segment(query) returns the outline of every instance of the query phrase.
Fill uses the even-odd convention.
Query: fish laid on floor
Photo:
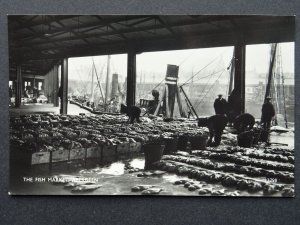
[[[92,185],[96,183],[97,182],[89,181],[77,181],[75,182],[71,182],[67,183],[64,187],[66,188],[79,186],[82,185]]]
[[[150,172],[152,171],[148,171],[137,174],[138,177],[142,177],[153,176],[158,176],[162,175],[166,173],[165,171],[155,170],[157,171]]]
[[[93,191],[101,187],[102,187],[102,185],[94,184],[83,184],[85,185],[80,185],[75,187],[75,188],[72,189],[72,192],[80,192],[89,191]]]
[[[164,189],[160,188],[150,188],[141,192],[142,195],[157,195]]]
[[[137,192],[146,190],[150,188],[154,188],[156,186],[152,185],[139,185],[137,186],[136,186],[131,189],[133,193],[134,192]]]

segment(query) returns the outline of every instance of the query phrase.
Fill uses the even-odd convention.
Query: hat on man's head
[[[219,97],[224,95],[222,95],[222,94],[218,94]]]
[[[266,99],[272,99],[272,97],[268,96],[267,95]]]

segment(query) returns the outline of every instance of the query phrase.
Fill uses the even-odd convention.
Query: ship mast
[[[91,93],[90,102],[93,102],[94,100],[94,69],[95,69],[93,64],[92,69],[92,74],[91,89]]]
[[[105,99],[104,103],[106,106],[108,98],[109,82],[110,65],[110,57],[112,56],[108,55],[107,62],[107,71],[106,82],[105,95]]]

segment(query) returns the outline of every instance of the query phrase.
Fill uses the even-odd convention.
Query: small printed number
[[[267,178],[265,179],[269,182],[277,182],[277,178]]]

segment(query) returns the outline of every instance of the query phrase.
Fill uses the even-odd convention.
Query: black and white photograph
[[[5,88],[9,88],[9,195],[120,195],[257,197],[295,197],[294,165],[295,119],[295,68],[295,16],[257,15],[40,15],[7,15],[8,31],[9,82]]]

